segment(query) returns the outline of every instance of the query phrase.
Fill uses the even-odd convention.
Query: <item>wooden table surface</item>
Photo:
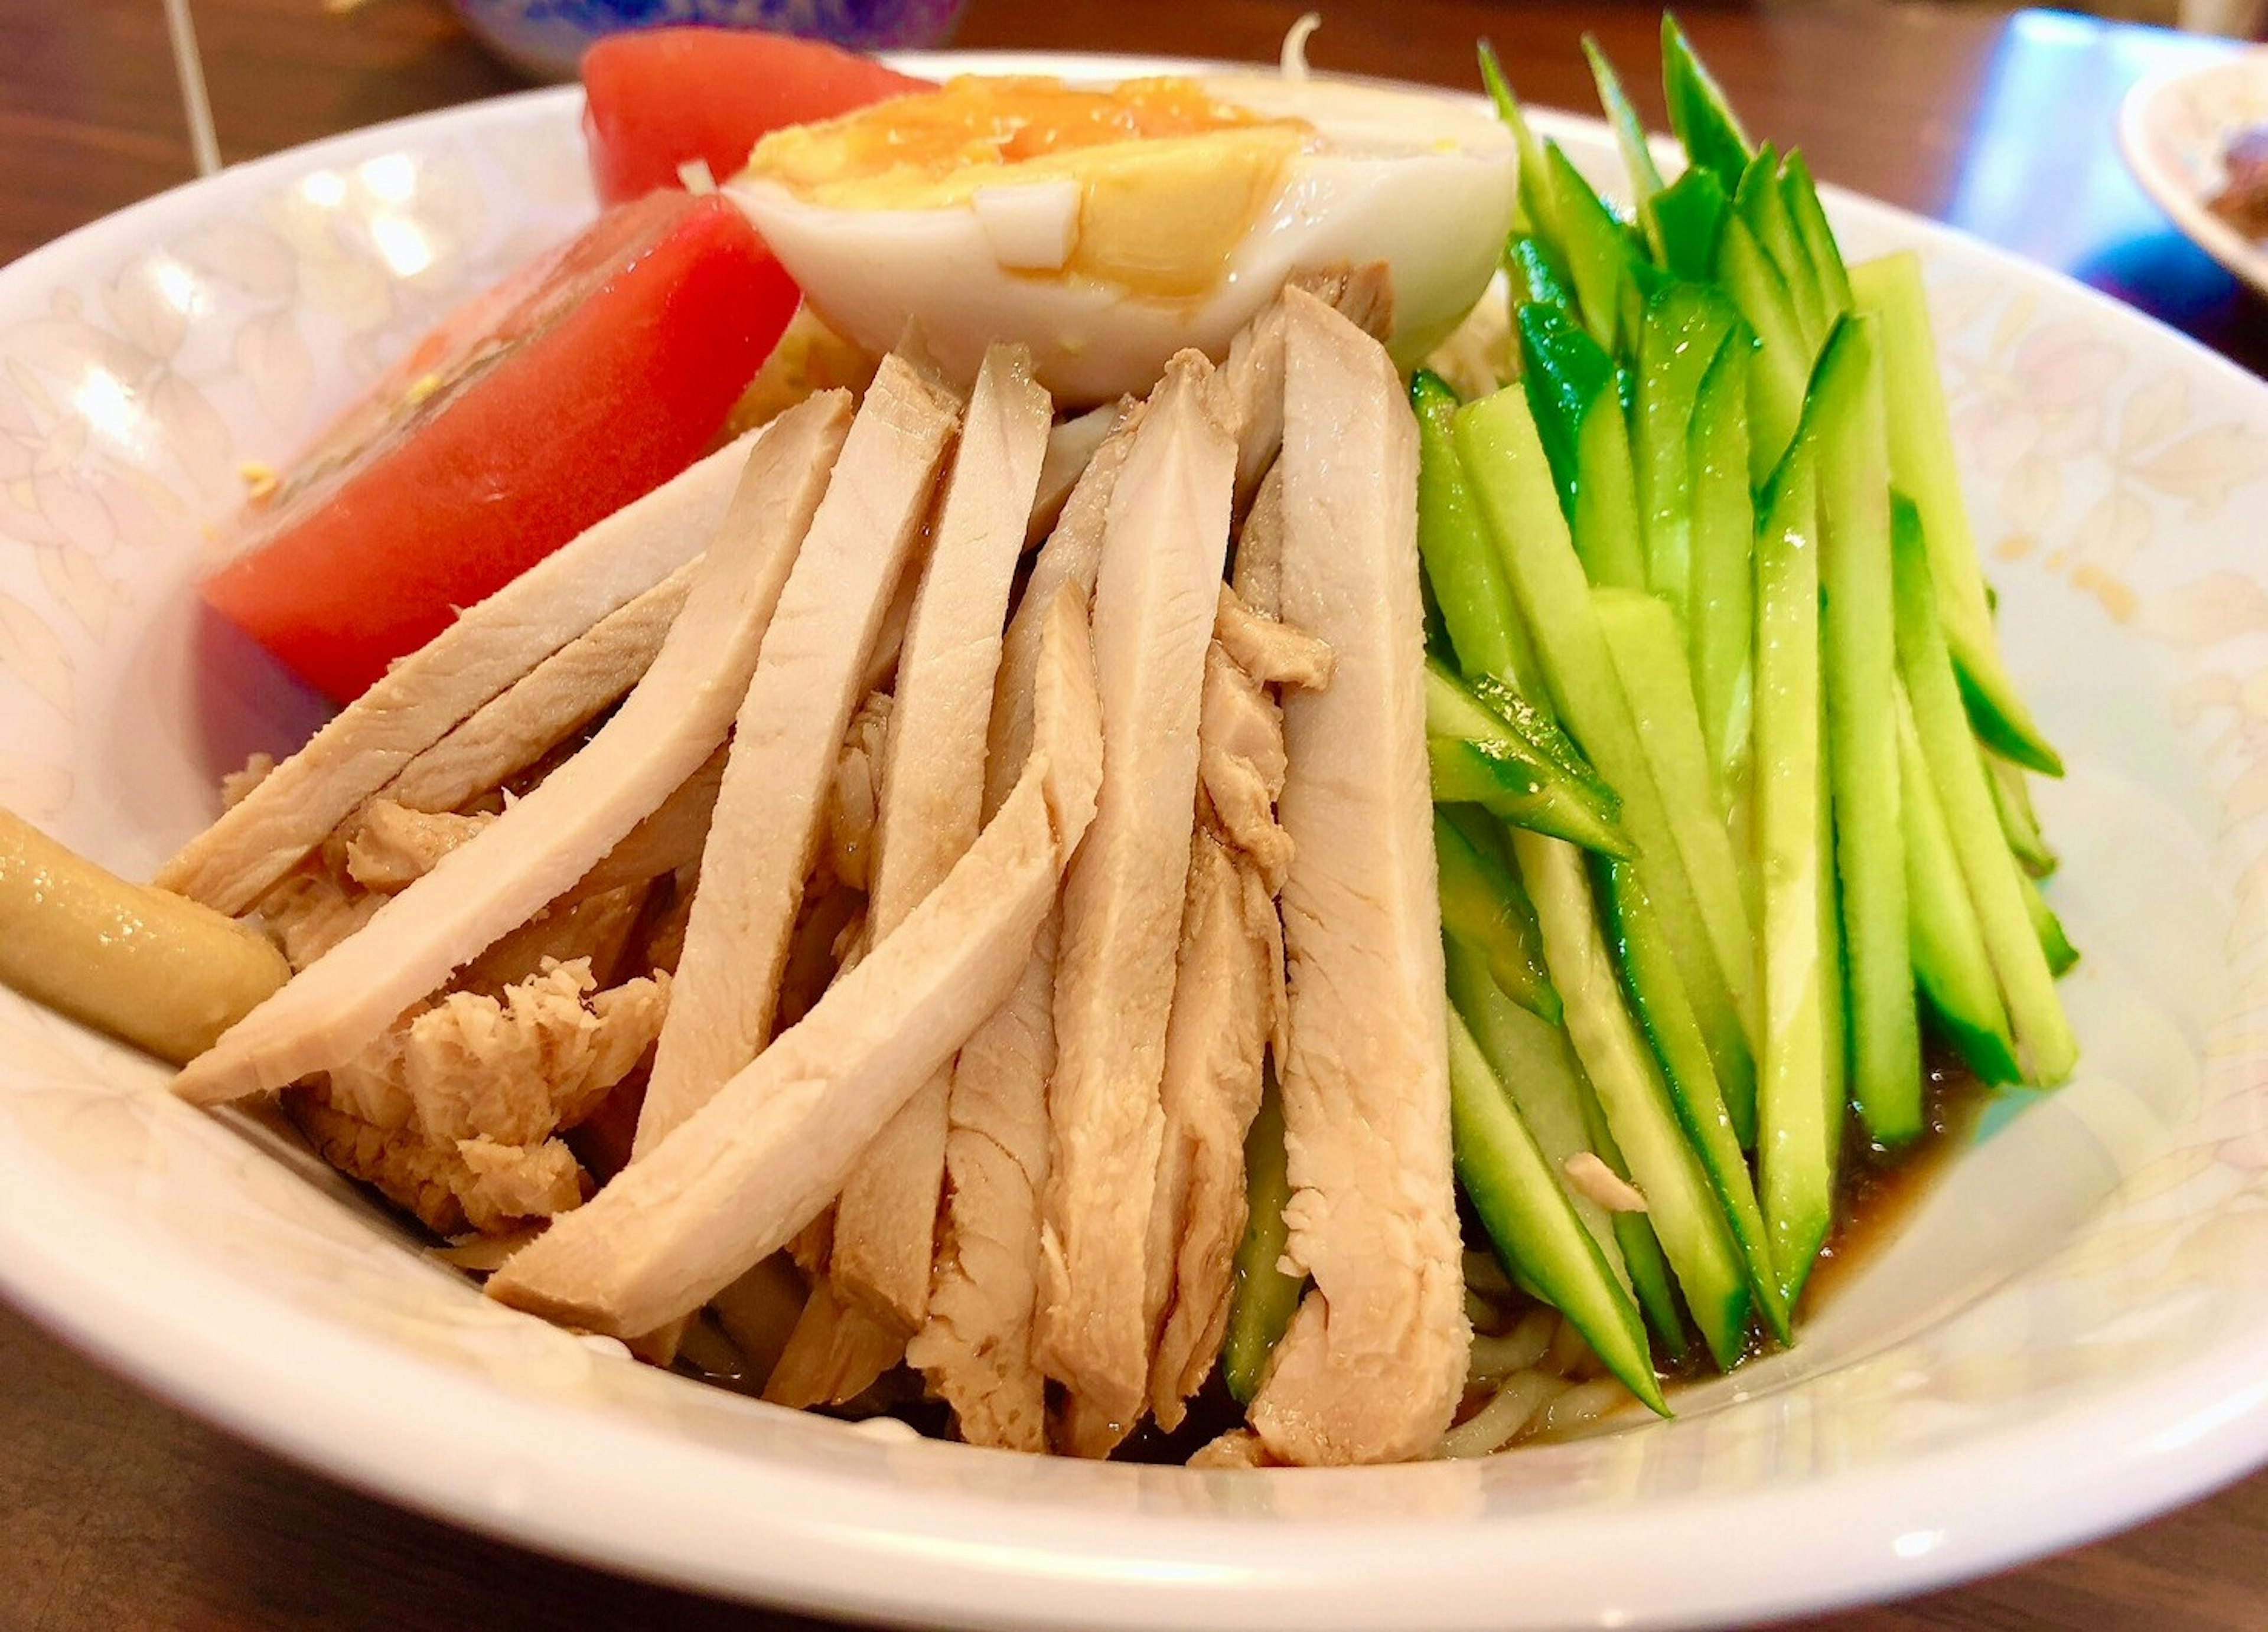
[[[252,1628],[806,1627],[811,1624],[622,1582],[466,1536],[329,1485],[197,1423],[108,1376],[0,1307],[0,1628]],[[2180,240],[2124,178],[2107,134],[2117,95],[2144,69],[2199,47],[2178,37],[2035,13],[2012,19],[1977,7],[1813,0],[1784,7],[1687,7],[1689,26],[1754,127],[1805,149],[1823,177],[1959,223],[2139,301],[2257,370],[2268,362],[2268,320],[2259,305]],[[0,6],[0,261],[188,177],[190,153],[157,0],[8,0]],[[342,18],[310,0],[195,0],[224,157],[239,160],[369,122],[514,89],[519,82],[467,39],[440,0],[377,0]],[[2268,1476],[2259,1476],[2123,1537],[1913,1602],[1815,1622],[1844,1632],[1913,1627],[2268,1628]],[[1521,93],[1540,105],[1588,106],[1588,84],[1576,43],[1587,29],[1625,64],[1651,63],[1655,12],[1647,5],[1516,0],[1344,0],[1310,52],[1316,65],[1469,85],[1473,38],[1492,34]],[[1305,0],[971,0],[956,40],[969,47],[1124,49],[1268,60]]]

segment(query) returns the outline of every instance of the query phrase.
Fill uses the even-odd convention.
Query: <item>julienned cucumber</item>
[[[1231,1393],[1240,1404],[1248,1404],[1260,1390],[1270,1358],[1297,1310],[1306,1283],[1278,1268],[1289,1235],[1284,1211],[1291,1198],[1282,1109],[1271,1075],[1246,1141],[1248,1224],[1235,1258],[1234,1283],[1223,1349],[1223,1371]]]
[[[1438,802],[1478,804],[1506,820],[1612,854],[1631,855],[1633,846],[1620,820],[1620,801],[1542,714],[1504,690],[1484,691],[1484,681],[1461,680],[1437,661],[1428,659],[1425,676],[1426,730],[1434,798]]]
[[[1908,699],[1901,687],[1896,697],[1914,972],[1941,1027],[1979,1080],[1990,1084],[2014,1083],[2021,1077],[2004,1005],[1937,791],[1934,774],[1920,746]]]
[[[1822,726],[1815,476],[1808,453],[1800,446],[1771,488],[1756,545],[1756,664],[1755,732],[1756,837],[1763,907],[1762,938],[1764,1037],[1758,1077],[1757,1144],[1762,1205],[1783,1297],[1793,1308],[1831,1227],[1844,1099],[1840,1031],[1830,1020],[1842,1001],[1833,942],[1836,907]]]
[[[1635,846],[1640,874],[1663,926],[1705,1034],[1717,1040],[1747,1030],[1745,1006],[1753,994],[1754,953],[1735,881],[1729,893],[1718,880],[1705,895],[1697,891],[1672,833],[1668,812],[1650,769],[1635,717],[1617,679],[1591,602],[1591,588],[1572,550],[1524,397],[1516,386],[1464,407],[1455,419],[1455,441],[1495,542],[1506,559],[1516,598],[1537,644],[1537,653],[1557,716],[1602,776],[1622,796],[1622,822]]]
[[[1723,298],[1705,286],[1682,281],[1667,285],[1649,302],[1641,325],[1632,412],[1632,443],[1647,587],[1666,599],[1683,620],[1690,618],[1694,489],[1689,437],[1702,379],[1740,320]]]
[[[1507,580],[1454,448],[1451,424],[1459,401],[1448,385],[1422,369],[1413,378],[1410,395],[1419,425],[1421,454],[1418,502],[1418,541],[1425,573],[1440,608],[1462,672],[1494,676],[1533,696],[1541,686],[1531,649]]]
[[[1875,324],[1857,316],[1840,321],[1819,363],[1803,427],[1820,479],[1827,734],[1837,862],[1845,943],[1852,1096],[1871,1136],[1888,1146],[1908,1143],[1923,1132],[1923,1072],[1913,987],[1899,768],[1892,697],[1898,659],[1892,615],[1889,473]]]
[[[1646,567],[1642,555],[1631,442],[1615,364],[1594,341],[1555,308],[1532,304],[1522,308],[1518,320],[1525,386],[1578,551],[1593,582],[1638,589],[1646,584]]]
[[[1936,777],[1949,834],[2007,1007],[2028,1080],[2040,1086],[2063,1082],[2076,1063],[2077,1044],[2055,989],[2053,972],[2024,895],[2024,877],[2003,835],[1981,759],[1974,751],[1949,651],[1938,615],[1939,600],[1920,526],[1909,524],[1896,529],[1896,656],[1922,751]]]
[[[1940,384],[1918,259],[1909,251],[1852,267],[1850,278],[1858,309],[1877,317],[1889,410],[1888,430],[1894,480],[1918,511],[1946,639],[1958,668],[1964,699],[1977,734],[1997,752],[2043,775],[2061,776],[2062,761],[2039,729],[2000,660],[1975,540],[1959,484],[1950,421]]]
[[[1698,894],[1705,880],[1717,908],[1736,924],[1749,961],[1755,959],[1754,941],[1736,860],[1725,820],[1725,802],[1709,759],[1673,615],[1666,605],[1648,594],[1601,588],[1593,591],[1594,606],[1614,670],[1637,723],[1646,767],[1660,795],[1675,849]],[[1753,1144],[1755,1135],[1755,1062],[1740,1015],[1716,1011],[1696,1020],[1702,1025],[1712,1065],[1742,1147]]]
[[[1435,811],[1435,841],[1444,933],[1480,958],[1494,987],[1549,1024],[1557,1024],[1562,1006],[1543,967],[1540,935],[1532,907],[1512,867],[1500,827],[1476,805],[1443,805]]]
[[[1578,1218],[1560,1178],[1549,1163],[1462,1020],[1453,1011],[1448,1018],[1448,1054],[1455,1165],[1460,1181],[1499,1252],[1522,1279],[1575,1325],[1609,1370],[1655,1412],[1667,1415],[1638,1306],[1612,1272],[1596,1241]]]
[[[1727,1219],[1670,1099],[1659,1064],[1625,1005],[1618,974],[1604,942],[1580,850],[1537,835],[1514,832],[1514,851],[1543,927],[1547,960],[1565,1003],[1566,1030],[1636,1187],[1646,1199],[1647,1217],[1712,1356],[1720,1368],[1732,1366],[1744,1352],[1751,1298],[1748,1277]]]

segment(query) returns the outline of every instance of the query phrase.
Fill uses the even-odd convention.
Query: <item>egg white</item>
[[[1276,194],[1230,256],[1224,276],[1206,295],[1173,299],[1053,273],[1069,260],[1078,234],[1079,187],[1058,178],[982,187],[968,202],[931,209],[855,209],[813,204],[773,182],[744,177],[727,187],[828,325],[867,349],[887,350],[911,328],[942,367],[973,377],[988,343],[1015,340],[1031,349],[1036,378],[1061,401],[1079,404],[1147,390],[1174,351],[1193,345],[1216,357],[1295,272],[1384,261],[1392,276],[1395,324],[1389,348],[1406,366],[1448,334],[1482,293],[1498,263],[1513,210],[1516,158],[1508,132],[1482,112],[1423,93],[1254,73],[1210,77],[1201,83],[1214,98],[1269,115],[1299,117],[1314,127],[1320,140],[1289,161]]]

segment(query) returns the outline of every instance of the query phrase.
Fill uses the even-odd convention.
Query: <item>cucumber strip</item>
[[[1483,39],[1476,49],[1483,82],[1496,112],[1514,139],[1517,162],[1516,197],[1521,225],[1557,254],[1560,247],[1561,234],[1543,164],[1541,145],[1529,126],[1490,42]]]
[[[1701,382],[1710,364],[1738,324],[1737,314],[1724,298],[1703,285],[1675,282],[1650,300],[1640,327],[1632,422],[1633,455],[1648,587],[1668,601],[1683,621],[1690,616],[1693,474],[1687,437]]]
[[[1565,1190],[1462,1019],[1453,1011],[1447,1016],[1454,1163],[1462,1184],[1500,1254],[1539,1295],[1573,1323],[1609,1371],[1657,1414],[1669,1415],[1653,1369],[1640,1312],[1570,1205]]]
[[[1932,772],[1916,732],[1909,700],[1901,687],[1896,698],[1913,965],[1918,984],[1949,1040],[1980,1081],[1992,1084],[2014,1083],[2021,1077],[2001,995],[1954,847]]]
[[[1646,571],[1643,557],[1631,449],[1623,402],[1616,384],[1610,381],[1594,401],[1583,421],[1577,447],[1578,474],[1572,522],[1572,538],[1593,582],[1640,590],[1646,584]]]
[[[1761,147],[1744,174],[1734,205],[1783,278],[1807,348],[1815,354],[1831,320],[1824,294],[1786,202],[1778,151],[1769,143]]]
[[[1664,94],[1672,127],[1692,165],[1715,172],[1728,194],[1735,187],[1751,154],[1751,146],[1740,121],[1718,84],[1697,57],[1681,27],[1667,11],[1661,24]]]
[[[1756,828],[1762,893],[1764,1034],[1758,1079],[1758,1160],[1763,1208],[1782,1296],[1793,1309],[1832,1225],[1843,1092],[1840,1047],[1830,1050],[1828,1011],[1841,1002],[1833,955],[1821,942],[1834,923],[1832,867],[1826,827],[1825,763],[1822,751],[1815,477],[1800,445],[1773,483],[1756,548]]]
[[[2022,894],[2023,874],[2002,835],[1981,759],[1975,752],[1938,608],[1939,603],[1922,527],[1909,508],[1895,540],[1897,662],[1911,703],[1916,731],[1937,783],[1952,841],[2003,996],[2029,1083],[2049,1086],[2066,1079],[2077,1062],[2077,1044],[2055,989],[2053,974]]]
[[[1521,357],[1521,380],[1551,470],[1563,513],[1571,514],[1577,473],[1576,444],[1582,419],[1600,391],[1612,383],[1616,371],[1611,357],[1581,327],[1570,310],[1533,303],[1518,309],[1513,328]]]
[[[1517,322],[1522,361],[1522,382],[1579,553],[1592,580],[1636,588],[1645,583],[1631,454],[1616,365],[1601,345],[1557,309],[1531,305],[1520,309]]]
[[[1752,1297],[1731,1229],[1673,1106],[1660,1066],[1625,1006],[1617,975],[1600,931],[1580,851],[1517,831],[1513,836],[1515,854],[1543,927],[1548,964],[1566,1005],[1566,1031],[1635,1184],[1647,1201],[1647,1217],[1715,1361],[1724,1370],[1737,1363],[1745,1348]]]
[[[1757,952],[1746,899],[1672,615],[1664,603],[1648,594],[1600,588],[1592,592],[1595,614],[1616,676],[1635,717],[1647,772],[1660,798],[1677,856],[1710,923],[1725,923],[1735,938],[1714,949],[1723,965],[1754,969]],[[1754,1039],[1761,1034],[1735,1007],[1702,1011],[1709,1052],[1744,1147],[1755,1137]]]
[[[1475,842],[1465,827],[1474,815],[1486,816],[1470,807],[1443,807],[1435,811],[1435,837],[1444,933],[1478,957],[1495,988],[1547,1023],[1557,1025],[1562,1005],[1543,966],[1540,935],[1533,908],[1506,858]]]
[[[2025,768],[1987,752],[1984,754],[1991,787],[2004,835],[2025,871],[2034,878],[2044,878],[2057,871],[2058,857],[2046,842],[2031,799]]]
[[[1490,539],[1453,442],[1452,423],[1458,403],[1454,392],[1434,374],[1420,370],[1412,377],[1410,396],[1419,425],[1418,543],[1426,580],[1434,593],[1459,668],[1500,677],[1528,695],[1539,695],[1541,684],[1535,657],[1503,567]]]
[[[1624,863],[1602,863],[1597,872],[1608,935],[1618,952],[1628,998],[1663,1070],[1673,1103],[1731,1228],[1758,1308],[1777,1337],[1785,1343],[1792,1337],[1789,1317],[1751,1173],[1725,1093],[1660,925],[1633,868]]]
[[[1664,268],[1675,279],[1704,286],[1713,283],[1719,236],[1730,206],[1727,189],[1712,171],[1691,167],[1644,205],[1646,229]]]
[[[1750,373],[1751,478],[1759,486],[1776,467],[1792,440],[1803,408],[1807,385],[1815,352],[1807,345],[1786,284],[1745,222],[1735,213],[1727,214],[1719,241],[1717,276],[1757,340],[1758,356]]]
[[[1556,504],[1543,453],[1523,395],[1513,388],[1467,406],[1455,417],[1456,441],[1497,548],[1503,552],[1559,718],[1597,770],[1622,798],[1622,825],[1635,845],[1646,892],[1662,919],[1705,1036],[1734,1043],[1750,1029],[1755,952],[1735,872],[1712,869],[1705,887],[1689,873],[1694,863],[1683,856],[1632,709],[1616,673],[1584,575]],[[1705,820],[1715,812],[1712,805],[1696,813]]]
[[[1628,175],[1633,202],[1642,208],[1647,200],[1663,189],[1663,180],[1647,142],[1644,128],[1610,62],[1592,35],[1586,34],[1581,46],[1590,67],[1602,111],[1613,130]]]
[[[1621,822],[1618,799],[1547,719],[1498,688],[1484,697],[1429,657],[1425,681],[1429,762],[1437,801],[1479,804],[1509,823],[1546,832],[1605,854],[1633,854],[1633,842]],[[1499,705],[1517,709],[1514,718],[1499,710]]]
[[[1583,326],[1608,353],[1617,352],[1624,285],[1629,281],[1631,246],[1623,224],[1556,143],[1546,142],[1543,160],[1560,239]]]
[[[1552,251],[1541,239],[1530,234],[1516,234],[1506,243],[1506,265],[1513,292],[1512,307],[1516,311],[1526,303],[1555,305],[1572,312],[1574,307],[1574,296],[1567,283],[1565,268],[1558,264]]]
[[[1806,418],[1820,487],[1827,739],[1847,970],[1852,1092],[1871,1136],[1886,1146],[1907,1143],[1923,1131],[1922,1070],[1913,981],[1896,725],[1889,701],[1898,669],[1893,614],[1888,458],[1875,320],[1860,315],[1841,320],[1822,354]]]
[[[1843,258],[1817,195],[1816,185],[1801,151],[1791,150],[1785,158],[1781,183],[1787,207],[1823,298],[1830,322],[1853,309],[1852,287]]]
[[[1702,379],[1689,433],[1692,474],[1692,599],[1687,623],[1695,691],[1705,739],[1720,796],[1731,803],[1740,792],[1749,737],[1755,518],[1751,499],[1746,399],[1751,353],[1742,346],[1723,347]]]
[[[1464,1021],[1495,1076],[1506,1089],[1553,1173],[1564,1180],[1567,1160],[1594,1147],[1583,1097],[1588,1092],[1563,1028],[1543,1022],[1498,989],[1477,952],[1451,937],[1445,942],[1447,983],[1452,1008]],[[1563,1183],[1572,1206],[1617,1279],[1629,1287],[1611,1214],[1587,1195]]]
[[[2080,961],[2080,953],[2068,938],[2058,915],[2051,909],[2037,883],[2029,876],[2021,880],[2027,907],[2051,974],[2059,979]]]
[[[1230,1393],[1241,1404],[1248,1404],[1259,1391],[1274,1349],[1299,1306],[1307,1282],[1279,1268],[1289,1235],[1284,1211],[1291,1198],[1281,1104],[1272,1069],[1267,1074],[1262,1102],[1245,1142],[1248,1221],[1235,1256],[1234,1280],[1223,1344],[1222,1368]]]
[[[1849,273],[1858,310],[1875,314],[1880,321],[1892,471],[1897,485],[1918,510],[1947,641],[1958,667],[1963,697],[1977,735],[2000,754],[2048,776],[2062,776],[2063,761],[2043,736],[2000,660],[1979,557],[1959,482],[1951,426],[1940,377],[1918,259],[1908,251],[1853,267]]]

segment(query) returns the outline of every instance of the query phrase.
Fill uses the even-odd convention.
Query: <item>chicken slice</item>
[[[389,900],[367,923],[239,1023],[176,1077],[176,1092],[207,1105],[285,1084],[350,1056],[419,997],[440,986],[450,972],[542,908],[583,875],[698,768],[722,739],[755,664],[756,647],[842,445],[850,407],[840,394],[816,398],[774,423],[757,443],[684,608],[650,671],[591,743],[412,886]]]
[[[1272,895],[1280,890],[1294,848],[1276,819],[1275,804],[1285,777],[1285,758],[1280,710],[1266,692],[1216,641],[1208,654],[1199,728],[1201,812],[1219,837],[1255,865]]]
[[[1092,820],[1103,754],[1091,645],[1075,597],[1062,597],[1049,621],[1035,749],[1013,792],[942,884],[792,1028],[585,1206],[561,1220],[488,1283],[489,1296],[568,1324],[622,1336],[645,1334],[684,1316],[789,1240],[836,1194],[851,1165],[891,1115],[1004,999],[1024,966],[1064,869]]]
[[[1055,1058],[1051,1011],[1059,919],[1051,909],[1043,921],[1031,955],[1008,998],[965,1043],[954,1064],[946,1158],[946,1206],[925,1324],[906,1347],[907,1361],[924,1371],[932,1391],[951,1405],[964,1442],[1036,1453],[1048,1450],[1045,1381],[1032,1356],[1032,1334],[1039,1269],[1040,1211],[1050,1158],[1047,1092]]]
[[[1290,695],[1284,706],[1289,768],[1278,813],[1296,848],[1282,898],[1290,1000],[1288,1055],[1279,1066],[1292,1187],[1286,1258],[1316,1281],[1278,1348],[1248,1420],[1276,1455],[1300,1464],[1395,1461],[1421,1456],[1447,1426],[1463,1388],[1469,1341],[1451,1164],[1441,954],[1422,699],[1423,622],[1416,548],[1416,428],[1384,349],[1318,300],[1287,293],[1283,617],[1329,643],[1338,671],[1328,690]]]
[[[770,626],[734,722],[731,749],[713,813],[678,973],[677,996],[662,1034],[639,1125],[638,1150],[649,1150],[761,1051],[770,1033],[779,983],[805,882],[817,854],[826,792],[854,707],[864,695],[861,673],[887,601],[924,518],[935,473],[959,417],[956,399],[895,354],[885,361],[865,396]]]
[[[1238,535],[1232,580],[1234,592],[1248,611],[1263,617],[1276,617],[1280,605],[1283,537],[1283,482],[1281,469],[1272,467],[1262,482]]]
[[[363,888],[390,894],[405,888],[431,871],[445,856],[468,841],[493,820],[489,814],[459,815],[452,812],[430,812],[401,805],[389,798],[379,798],[365,807],[342,847],[348,874]]]
[[[765,1382],[762,1397],[771,1403],[796,1409],[846,1402],[862,1393],[901,1357],[905,1342],[892,1326],[877,1320],[840,1293],[823,1275],[809,1293]]]
[[[982,827],[987,731],[1012,584],[1048,438],[1052,408],[1020,347],[989,350],[974,389],[898,671],[880,789],[875,871],[868,910],[868,937],[882,939],[944,878]],[[917,1328],[926,1309],[943,1174],[949,1069],[916,1092],[853,1171],[838,1202],[831,1268],[834,1280],[852,1299],[907,1338]]]
[[[1083,602],[1091,597],[1099,568],[1110,502],[1146,408],[1138,403],[1090,461],[1049,540],[1040,550],[1003,642],[987,747],[987,808],[993,809],[1019,775],[1030,746],[1035,717],[1031,703],[1046,617],[1064,586],[1077,587]]]
[[[743,437],[593,526],[473,608],[422,649],[404,658],[161,868],[153,882],[233,915],[247,909],[357,807],[470,715],[563,645],[697,555],[723,519],[754,447],[768,430]]]
[[[406,765],[384,793],[399,804],[421,812],[449,812],[528,768],[616,703],[647,671],[684,601],[698,562],[688,562],[657,584],[609,613],[585,633],[570,641]]]
[[[955,1062],[948,1104],[946,1193],[927,1323],[908,1346],[907,1357],[955,1412],[961,1434],[969,1443],[1037,1452],[1048,1449],[1043,1378],[1032,1356],[1032,1333],[1039,1268],[1040,1212],[1050,1158],[1046,1092],[1054,1065],[1053,989],[1060,914],[1051,908],[1011,996],[964,1045]],[[1022,600],[1005,637],[988,737],[984,810],[995,812],[1022,770],[1034,732],[1035,670],[1049,597],[1072,591],[1083,604],[1092,596],[1112,491],[1126,459],[1136,409],[1126,416],[1089,462],[1035,562]]]
[[[1082,1454],[1104,1455],[1138,1422],[1146,1392],[1152,1336],[1145,1322],[1146,1239],[1162,1130],[1159,1098],[1196,790],[1200,692],[1226,553],[1236,444],[1213,412],[1210,364],[1188,351],[1174,358],[1150,402],[1112,495],[1093,614],[1107,766],[1094,830],[1066,878],[1054,1010],[1057,1062],[1049,1092],[1052,1158],[1043,1208],[1042,1287],[1035,1346],[1042,1370],[1065,1384],[1072,1396],[1071,1448]]]
[[[1285,300],[1279,297],[1233,339],[1218,382],[1222,413],[1238,443],[1236,513],[1246,515],[1281,446],[1284,422]],[[1356,268],[1339,265],[1295,275],[1285,292],[1301,292],[1339,312],[1358,327],[1382,342],[1393,330],[1393,307],[1390,275],[1383,262]]]
[[[1151,1224],[1149,1298],[1159,1338],[1150,1372],[1150,1407],[1160,1427],[1171,1432],[1182,1421],[1185,1402],[1210,1375],[1225,1332],[1233,1281],[1233,1256],[1247,1225],[1243,1142],[1259,1106],[1282,953],[1275,900],[1256,868],[1244,864],[1212,834],[1201,829],[1192,838],[1176,979],[1160,1093],[1165,1128]]]
[[[885,691],[869,694],[853,716],[836,760],[827,795],[827,864],[833,876],[844,885],[864,893],[871,888],[876,823],[880,798],[880,781],[894,699]]]
[[[1026,546],[1040,544],[1057,525],[1064,506],[1094,456],[1124,420],[1134,406],[1133,399],[1122,397],[1054,426],[1049,435],[1031,511],[1027,519]]]
[[[1331,672],[1331,652],[1329,644],[1279,621],[1275,614],[1255,611],[1228,585],[1222,587],[1214,635],[1228,654],[1252,680],[1262,685],[1292,686],[1314,691],[1329,684]]]
[[[696,770],[623,837],[560,900],[568,902],[649,883],[663,876],[696,869],[703,855],[724,772],[727,750],[721,744]]]

